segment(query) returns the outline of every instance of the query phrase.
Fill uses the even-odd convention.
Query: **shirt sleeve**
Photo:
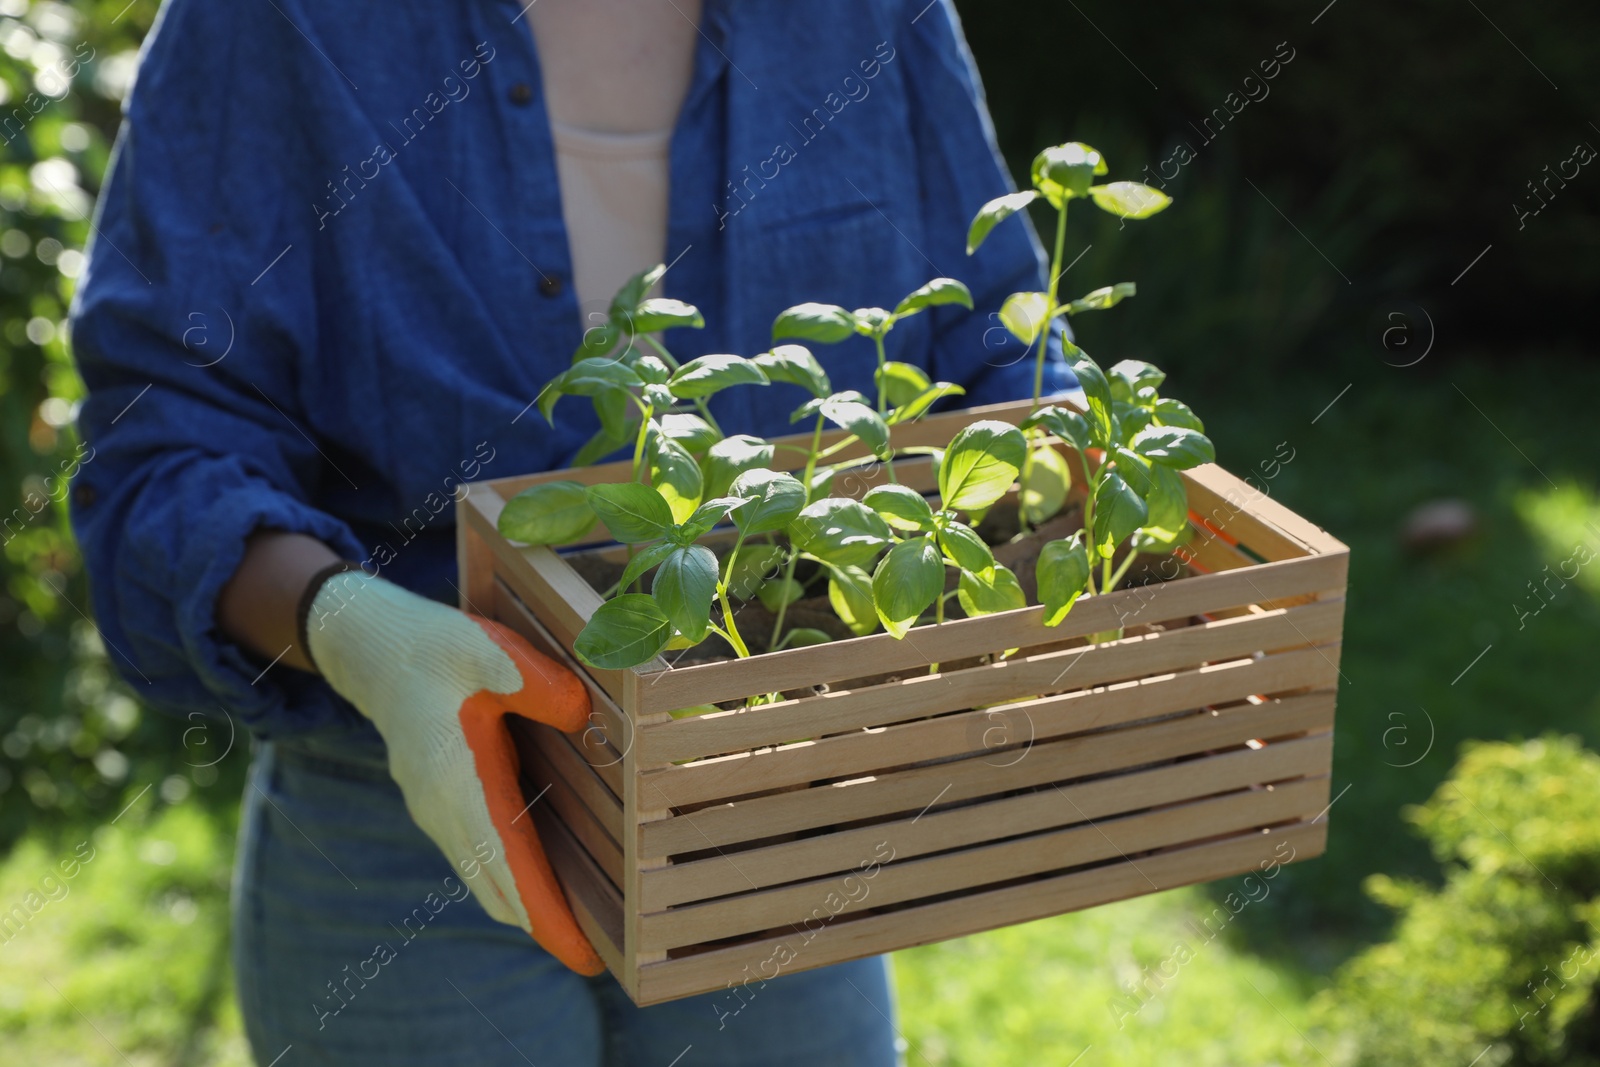
[[[975,62],[964,38],[952,0],[917,1],[895,5],[909,28],[902,36],[908,74],[929,257],[967,284],[974,299],[974,311],[952,306],[934,309],[933,367],[938,377],[965,386],[964,406],[1031,398],[1036,356],[1001,325],[997,311],[1012,292],[1042,290],[1048,262],[1030,221],[1024,215],[997,226],[974,256],[966,255],[966,237],[971,219],[986,201],[1016,190],[998,146]],[[1059,344],[1052,337],[1044,369],[1043,395],[1053,395],[1076,386],[1061,357]]]
[[[309,231],[272,190],[284,174],[303,164],[293,139],[278,128],[296,79],[293,69],[271,79],[243,54],[294,55],[280,28],[241,12],[250,6],[170,0],[148,45],[99,205],[85,274],[70,316],[75,355],[88,392],[79,420],[90,453],[75,481],[71,519],[83,549],[97,623],[111,659],[138,696],[154,707],[179,714],[226,709],[260,735],[299,733],[359,721],[320,679],[280,666],[267,670],[219,632],[214,616],[218,593],[240,564],[247,536],[260,528],[308,534],[356,561],[364,554],[349,527],[312,504],[326,482],[341,477],[300,418],[303,358],[316,344]]]

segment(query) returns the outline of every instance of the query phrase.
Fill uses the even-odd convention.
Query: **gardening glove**
[[[502,717],[509,712],[568,733],[583,728],[591,708],[587,691],[575,675],[531,647],[520,635],[498,624],[411,593],[383,579],[352,570],[325,580],[312,596],[304,627],[306,650],[330,685],[375,725],[387,744],[389,769],[415,822],[459,869],[483,874],[467,878],[474,894],[491,918],[523,928],[543,947],[579,974],[598,975],[605,967],[576,922],[538,838],[519,783],[519,759]]]

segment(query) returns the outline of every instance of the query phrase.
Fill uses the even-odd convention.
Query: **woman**
[[[678,356],[763,350],[774,314],[801,300],[888,305],[936,274],[966,280],[980,311],[941,307],[894,330],[891,356],[966,386],[973,404],[1027,395],[1029,366],[990,316],[1007,292],[1039,287],[1041,256],[1031,232],[1006,226],[967,258],[965,224],[980,203],[1008,190],[975,74],[949,1],[605,0],[402,0],[382,6],[168,0],[145,53],[105,192],[72,326],[88,396],[81,423],[98,456],[75,483],[73,517],[87,554],[99,621],[131,685],[152,706],[236,715],[257,738],[235,881],[235,959],[243,1018],[259,1062],[294,1064],[892,1064],[897,1046],[885,965],[875,959],[779,978],[731,1013],[722,997],[695,998],[643,1010],[632,1007],[577,928],[520,806],[502,715],[509,711],[575,729],[588,711],[576,679],[507,632],[455,608],[451,497],[462,481],[562,467],[597,427],[573,404],[551,426],[529,409],[542,384],[567,364],[587,321],[626,277],[655,261],[671,263],[662,289],[703,309],[708,327],[667,335]],[[727,432],[772,431],[797,399],[777,386],[723,394],[712,407]],[[871,389],[871,352],[855,342],[818,352],[839,387]]]

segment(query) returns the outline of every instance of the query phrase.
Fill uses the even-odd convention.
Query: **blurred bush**
[[[1600,757],[1582,748],[1575,738],[1551,736],[1521,744],[1471,742],[1453,773],[1426,804],[1408,810],[1407,817],[1428,841],[1446,873],[1441,887],[1373,875],[1367,891],[1398,913],[1393,939],[1363,951],[1340,970],[1334,987],[1320,996],[1319,1010],[1350,1062],[1365,1065],[1470,1063],[1519,1067],[1600,1064],[1600,1027],[1593,988],[1600,973],[1600,821]]]
[[[1474,337],[1577,339],[1600,274],[1600,159],[1533,195],[1581,142],[1600,148],[1600,126],[1589,104],[1600,97],[1600,68],[1591,55],[1600,20],[1594,5],[1572,0],[1537,5],[1429,0],[1377,9],[1345,2],[1253,0],[1227,5],[1042,4],[1034,0],[958,0],[1004,149],[1018,174],[1039,146],[1069,139],[1088,141],[1106,153],[1113,177],[1170,180],[1176,205],[1157,220],[1118,232],[1115,219],[1078,220],[1077,240],[1094,247],[1068,278],[1073,293],[1129,278],[1141,286],[1137,303],[1082,325],[1090,339],[1129,355],[1135,338],[1164,343],[1160,365],[1258,359],[1280,365],[1306,361],[1305,342],[1373,341],[1391,300],[1410,300]],[[1514,205],[1535,209],[1546,199],[1550,208],[1520,221]],[[1490,244],[1494,248],[1456,285],[1452,281]],[[1179,166],[1184,144],[1197,158]]]
[[[24,827],[114,815],[128,787],[161,781],[170,795],[186,787],[170,780],[176,774],[203,786],[216,779],[217,769],[204,767],[226,740],[216,736],[206,756],[201,733],[184,734],[186,725],[147,716],[115,681],[89,615],[88,596],[66,517],[67,476],[93,455],[81,447],[73,426],[83,387],[71,365],[64,320],[75,280],[83,268],[94,198],[105,170],[122,100],[134,72],[137,46],[155,13],[155,3],[120,0],[77,4],[0,0],[0,543],[3,547],[3,583],[0,588],[0,847],[15,839]]]

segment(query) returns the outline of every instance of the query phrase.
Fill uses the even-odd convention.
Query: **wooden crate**
[[[1044,628],[1039,607],[918,628],[902,641],[885,634],[676,669],[662,658],[623,672],[582,668],[571,654],[573,640],[601,599],[556,550],[508,543],[495,528],[506,499],[547,479],[627,480],[626,464],[474,483],[458,507],[462,607],[505,622],[587,681],[595,706],[589,730],[574,736],[514,721],[537,826],[581,924],[616,977],[641,1006],[721,990],[733,1012],[755,986],[778,975],[1018,923],[1135,896],[1304,859],[1324,850],[1348,548],[1215,464],[1185,471],[1195,535],[1184,553],[1188,576],[1081,600],[1059,628]],[[941,445],[976,417],[1019,422],[1029,406],[1017,403],[936,416],[896,430],[896,445]],[[816,686],[822,691],[758,708],[674,719],[676,709]],[[896,461],[898,481],[932,490],[927,459]],[[884,475],[868,468],[837,479],[834,493],[858,496]],[[1092,645],[1085,636],[1122,627],[1128,636]],[[577,545],[604,543],[600,526]]]

